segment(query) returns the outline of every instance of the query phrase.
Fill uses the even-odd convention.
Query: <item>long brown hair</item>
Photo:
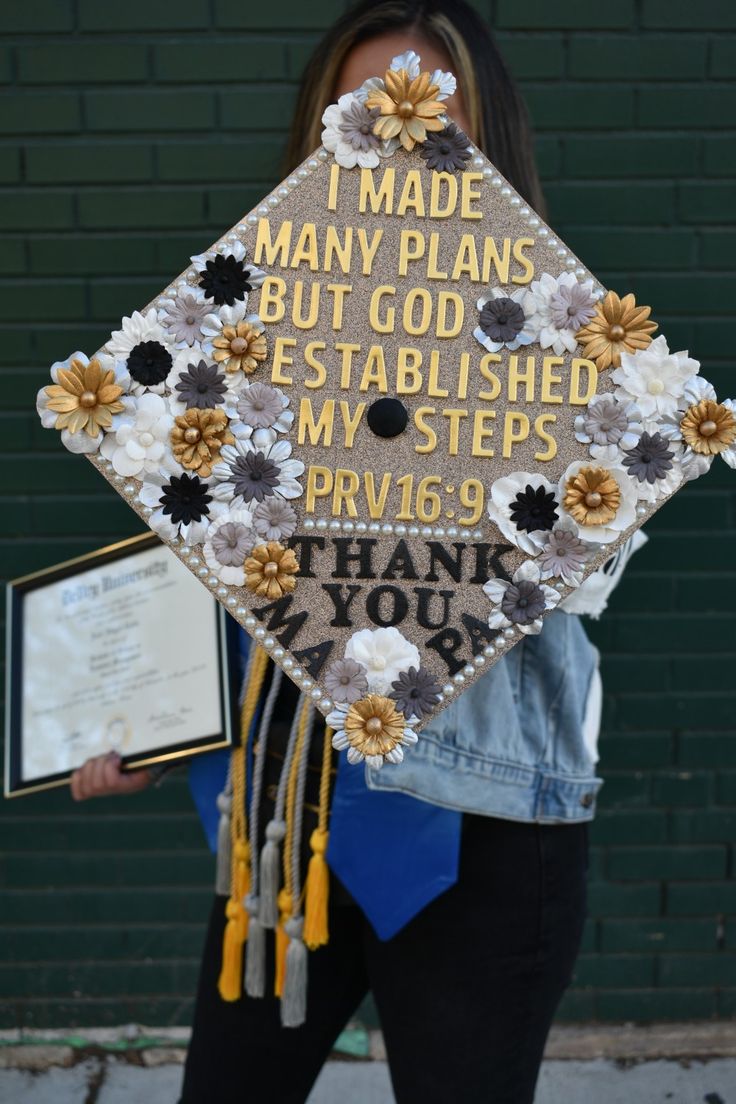
[[[531,206],[543,213],[544,202],[533,152],[532,132],[524,102],[499,52],[489,28],[465,0],[360,0],[336,21],[316,47],[303,75],[286,155],[286,172],[291,171],[320,144],[322,111],[333,101],[338,76],[349,51],[359,43],[390,30],[414,29],[418,39],[430,40],[446,51],[463,93],[475,142]]]

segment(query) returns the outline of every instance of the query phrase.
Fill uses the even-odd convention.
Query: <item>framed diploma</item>
[[[150,532],[9,582],[7,590],[8,623],[5,767],[5,796],[16,796],[67,783],[71,772],[91,757],[115,749],[128,769],[145,766],[229,745],[233,728],[233,706],[228,677],[226,612],[175,555]]]

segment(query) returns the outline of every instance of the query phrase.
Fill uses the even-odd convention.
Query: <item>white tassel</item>
[[[290,917],[284,926],[289,942],[286,954],[286,966],[283,993],[280,1006],[282,1027],[297,1027],[302,1025],[306,1018],[307,976],[308,972],[307,949],[302,939],[304,922],[302,917]]]
[[[260,863],[260,906],[259,919],[263,928],[273,929],[277,926],[279,919],[277,900],[280,884],[281,863],[279,846],[286,833],[286,826],[284,820],[271,820],[266,828],[266,841],[261,852]]]
[[[260,901],[258,897],[248,896],[245,903],[250,918],[246,951],[245,977],[244,981],[246,994],[250,997],[257,998],[262,998],[265,994],[266,966],[265,962],[266,952],[266,932],[259,918]]]
[[[232,804],[232,797],[224,791],[217,796],[217,806],[221,814],[218,825],[215,890],[217,895],[229,896],[231,888],[231,850],[230,819]]]

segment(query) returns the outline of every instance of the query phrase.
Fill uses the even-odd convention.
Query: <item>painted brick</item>
[[[729,223],[736,198],[736,183],[711,183],[707,182],[702,184],[680,183],[679,188],[679,198],[678,207],[683,220],[692,223]]]
[[[664,813],[652,810],[646,811],[627,811],[599,810],[595,820],[591,826],[591,840],[599,844],[634,844],[641,845],[653,843],[663,843],[666,838],[666,819]]]
[[[600,1020],[617,1022],[622,1021],[645,1022],[691,1020],[712,1017],[716,1010],[716,994],[712,989],[702,988],[689,989],[645,990],[636,989],[603,991],[596,995],[596,1014]]]
[[[635,772],[617,775],[613,775],[606,771],[602,771],[605,779],[605,784],[601,792],[599,807],[604,808],[617,808],[646,807],[651,803],[651,778],[642,772]],[[610,689],[617,685],[607,677],[606,684]],[[610,660],[608,666],[610,668]]]
[[[563,166],[566,177],[602,178],[663,177],[691,176],[697,172],[697,147],[690,138],[669,136],[630,135],[619,137],[603,136],[570,137],[563,140],[564,155]]]
[[[659,915],[661,892],[657,883],[647,884],[625,885],[608,882],[588,882],[588,905],[593,916],[650,917]]]
[[[707,174],[713,176],[733,176],[736,172],[736,138],[730,134],[721,136],[711,136],[704,139],[704,147],[703,166]]]
[[[713,775],[706,773],[680,772],[675,774],[658,776],[653,779],[653,797],[656,804],[670,807],[675,806],[700,806],[708,804],[713,798]],[[677,668],[677,661],[675,661],[675,680],[678,681]]]
[[[736,72],[736,39],[726,36],[720,36],[711,41],[710,62],[710,75],[715,78],[733,79],[734,72]]]
[[[693,732],[683,732],[679,738],[679,763],[686,767],[713,767],[732,766],[736,761],[736,736],[730,732],[716,733],[705,732],[701,730]]]
[[[79,196],[79,218],[81,227],[90,229],[159,228],[180,228],[188,225],[201,223],[204,215],[203,193],[195,190],[171,190],[138,192],[137,191],[87,190]]]
[[[0,296],[0,318],[15,321],[29,321],[37,318],[38,310],[36,296],[42,296],[44,300],[44,318],[49,321],[62,320],[82,314],[85,310],[86,302],[84,286],[81,281],[74,282],[70,281],[45,283],[39,282],[13,281],[3,286]]]
[[[536,33],[532,36],[514,37],[503,34],[497,36],[498,45],[515,78],[522,80],[562,77],[565,63],[564,37]]]
[[[736,805],[736,770],[732,771],[728,771],[720,770],[716,777],[716,799],[718,803]]]
[[[279,179],[279,169],[284,147],[283,139],[266,137],[256,145],[235,140],[218,143],[168,143],[159,147],[158,156],[158,176],[163,181],[189,182],[210,181],[216,182],[233,181],[263,181],[262,191],[269,190],[272,184]]]
[[[26,179],[31,183],[77,183],[86,184],[143,181],[151,179],[153,174],[153,152],[150,146],[128,143],[112,143],[76,144],[55,142],[26,147]]]
[[[565,224],[602,226],[644,224],[650,232],[653,227],[669,225],[675,214],[675,185],[665,183],[632,183],[623,188],[620,184],[583,183],[577,182],[562,182],[547,186],[546,193],[553,223],[562,235]]]
[[[0,83],[8,83],[11,79],[11,54],[9,48],[5,47],[0,47]]]
[[[43,93],[28,93],[16,94],[8,92],[0,99],[0,134],[56,133],[78,131],[81,121],[79,97],[75,92]]]
[[[241,82],[272,81],[286,77],[286,50],[280,39],[259,38],[238,36],[222,39],[211,39],[163,44],[154,47],[154,71],[158,80],[166,82],[202,83],[236,81]]]
[[[653,28],[692,30],[717,29],[732,29],[736,27],[736,11],[729,0],[711,0],[706,4],[695,7],[686,0],[644,0],[642,14],[642,27]]]
[[[84,93],[86,119],[88,128],[92,131],[136,131],[207,130],[215,125],[215,99],[212,93],[200,91],[176,91],[166,90],[113,92],[91,90]]]
[[[7,275],[24,274],[27,269],[26,250],[24,241],[17,239],[10,239],[6,236],[0,255],[0,275]]]
[[[571,37],[569,44],[569,75],[574,78],[637,82],[662,79],[670,81],[693,79],[706,76],[707,39],[688,36],[684,38],[669,36],[656,37],[652,35],[615,36],[578,34]]]
[[[0,184],[17,183],[21,177],[21,152],[19,147],[5,146],[0,151]]]
[[[674,754],[672,738],[669,732],[653,733],[644,733],[638,732],[634,734],[616,733],[609,733],[602,736],[599,747],[601,755],[601,769],[609,768],[624,768],[629,769],[666,767],[672,763]]]
[[[730,269],[733,265],[733,258],[736,247],[736,231],[723,229],[714,230],[704,229],[700,235],[700,259],[703,267],[714,269]]]
[[[134,43],[114,43],[70,41],[65,39],[52,44],[19,46],[17,52],[19,80],[24,83],[51,84],[124,83],[145,80],[148,75],[147,52],[141,45]]]
[[[716,928],[712,920],[660,918],[654,919],[605,919],[601,922],[600,947],[603,952],[671,952],[716,950]]]
[[[674,270],[691,267],[695,257],[696,235],[690,229],[670,228],[659,230],[648,230],[644,228],[632,230],[621,227],[596,229],[588,227],[582,228],[574,227],[568,233],[566,239],[570,247],[579,255],[585,257],[587,265],[595,272],[604,267],[613,270],[630,270],[641,250],[641,260],[637,263],[649,270]]]
[[[644,87],[639,91],[638,102],[637,123],[641,126],[657,128],[678,127],[691,127],[700,129],[716,129],[733,124],[736,119],[736,89],[725,84],[721,86],[694,86]]]
[[[610,878],[628,880],[685,878],[702,879],[723,878],[726,872],[727,855],[724,847],[649,847],[633,846],[629,847],[611,847],[608,853],[607,873]]]
[[[44,189],[43,192],[8,191],[4,193],[0,207],[0,229],[10,230],[61,229],[73,226],[74,217],[74,199],[71,193]]]
[[[90,300],[90,318],[103,320],[119,318],[123,313],[129,313],[133,304],[141,306],[154,299],[160,290],[160,282],[150,277],[143,279],[128,278],[124,281],[106,281],[98,280],[91,289]]]
[[[568,29],[575,30],[591,22],[591,13],[589,5],[583,0],[558,0],[552,5],[543,0],[528,0],[524,5],[520,5],[513,0],[498,0],[496,25],[502,28],[529,29],[535,31],[542,28]],[[597,10],[595,16],[595,24],[602,29],[628,29],[632,24],[634,12],[633,0],[623,0],[615,5],[608,5]]]
[[[724,913],[736,913],[736,881],[722,882],[715,881],[706,883],[698,882],[669,883],[667,887],[667,914],[674,916],[680,915],[699,916],[710,915],[714,917]]]
[[[552,86],[540,85],[526,86],[525,96],[534,124],[539,129],[557,129],[562,127],[574,129],[591,129],[618,128],[631,125],[634,121],[634,98],[632,89],[623,89],[619,86],[607,87],[601,84]]]
[[[334,0],[313,0],[308,4],[304,4],[299,0],[281,0],[278,9],[278,23],[292,30],[327,28],[345,4],[335,4]],[[239,0],[215,0],[215,22],[218,27],[250,30],[273,29],[275,21],[273,10],[266,5],[250,5],[246,8]]]
[[[622,954],[593,956],[581,954],[576,962],[573,981],[574,985],[606,989],[625,987],[647,987],[655,984],[655,970],[656,960],[654,956]]]
[[[73,13],[71,0],[32,0],[22,4],[4,4],[0,12],[0,33],[7,34],[34,33],[42,29],[46,33],[71,30],[73,26]]]
[[[76,236],[72,243],[68,237],[50,236],[35,238],[29,241],[30,271],[36,275],[76,275],[89,276],[90,272],[105,275],[138,274],[142,271],[148,272],[157,271],[161,273],[160,288],[171,271],[156,262],[156,243],[150,237],[125,235],[124,237],[106,236],[95,237],[91,234],[86,234],[82,237]]]
[[[100,4],[93,0],[79,0],[79,27],[85,31],[117,31],[172,30],[172,9],[167,0],[129,0],[123,5]],[[187,0],[187,3],[178,5],[175,17],[176,32],[207,27],[209,23],[209,9],[206,0]]]
[[[681,844],[710,841],[727,844],[736,839],[736,811],[732,810],[707,809],[694,811],[674,811],[671,815],[671,829],[673,842]],[[731,758],[726,760],[726,765],[732,765],[736,760],[736,736],[731,745]],[[724,865],[726,851],[724,846]]]
[[[556,1017],[557,1021],[590,1022],[595,1017],[594,1004],[594,995],[592,991],[584,991],[570,988],[565,991],[558,1007]]]
[[[716,955],[682,955],[670,958],[664,958],[659,965],[659,976],[662,984],[668,986],[687,986],[700,987],[707,986],[736,985],[736,955],[718,954]]]
[[[296,92],[293,87],[275,85],[224,92],[220,94],[221,125],[224,129],[233,130],[265,131],[272,130],[281,131],[288,130],[291,115],[295,104]]]

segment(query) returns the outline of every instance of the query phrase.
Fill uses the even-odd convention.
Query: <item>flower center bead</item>
[[[647,386],[648,393],[652,395],[659,395],[663,393],[665,389],[665,385],[661,379],[657,378],[650,380]]]
[[[190,326],[194,325],[196,321],[195,316],[190,314],[186,318],[186,324]]]
[[[623,340],[626,335],[626,332],[623,326],[618,323],[616,323],[610,326],[608,335],[610,340],[614,342],[619,342]]]
[[[601,506],[602,498],[600,493],[596,491],[589,491],[585,497],[586,506],[592,509],[596,509]]]
[[[87,390],[81,394],[79,401],[81,407],[90,408],[96,405],[97,401],[97,397],[94,392]]]
[[[191,427],[186,430],[184,435],[185,441],[189,444],[194,444],[200,440],[201,435],[199,430],[195,427]]]
[[[140,434],[139,440],[140,444],[145,448],[149,447],[153,444],[154,440],[153,435],[147,431]]]
[[[372,736],[376,736],[381,733],[383,726],[381,719],[379,717],[373,716],[368,719],[365,724],[365,729],[368,734]]]
[[[400,117],[405,118],[411,117],[414,113],[414,106],[411,101],[405,100],[398,105],[397,112]]]
[[[379,671],[384,670],[386,666],[386,659],[382,656],[376,656],[373,658],[372,665],[373,669]]]
[[[266,577],[273,577],[278,574],[279,566],[276,562],[272,561],[268,561],[264,566],[263,572]]]
[[[231,341],[230,346],[231,352],[237,355],[241,355],[247,351],[248,343],[245,338],[238,336]]]
[[[699,428],[699,432],[701,436],[708,437],[712,436],[716,433],[718,428],[716,423],[712,420],[707,420],[700,423]]]

